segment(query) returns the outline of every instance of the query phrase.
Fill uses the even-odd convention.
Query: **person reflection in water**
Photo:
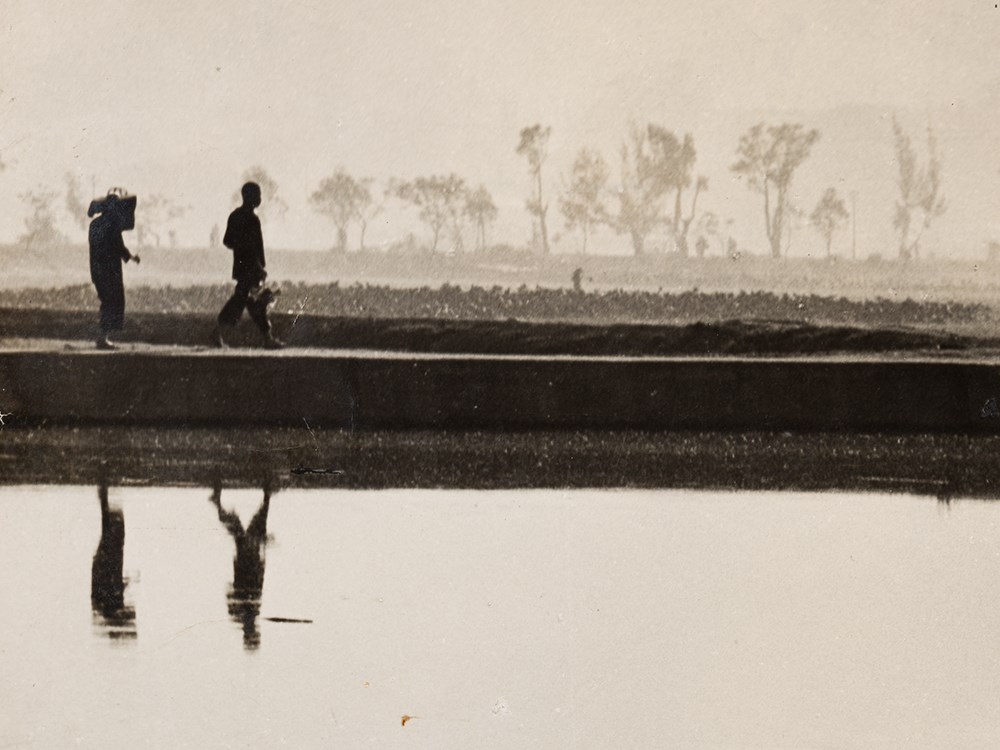
[[[103,482],[99,485],[98,493],[101,510],[102,528],[101,537],[93,559],[91,597],[95,618],[99,618],[100,626],[111,639],[134,639],[136,635],[134,608],[125,604],[124,594],[127,582],[123,575],[125,530],[122,510],[109,508],[107,483]]]
[[[244,648],[250,652],[259,646],[260,636],[257,626],[265,567],[265,549],[267,541],[267,518],[271,493],[269,484],[264,485],[262,503],[248,526],[244,528],[239,516],[235,513],[224,509],[221,504],[221,484],[217,483],[210,499],[216,508],[220,522],[225,526],[235,542],[236,552],[234,559],[234,580],[228,596],[228,611],[233,621],[242,625]]]

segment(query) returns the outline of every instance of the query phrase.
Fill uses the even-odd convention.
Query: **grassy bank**
[[[761,256],[685,258],[674,255],[653,254],[639,257],[556,254],[547,256],[498,247],[485,252],[458,254],[374,251],[345,253],[268,249],[268,266],[273,278],[284,283],[351,284],[357,283],[401,287],[479,286],[572,288],[572,274],[579,268],[584,291],[626,290],[679,292],[694,289],[717,292],[766,292],[901,301],[978,302],[994,306],[1000,298],[1000,263],[977,260],[924,259],[908,263],[886,260],[819,259],[796,257],[777,260]],[[163,248],[141,249],[142,265],[128,267],[127,286],[181,286],[228,282],[232,254],[224,248]],[[87,253],[85,246],[37,248],[27,253],[23,247],[0,246],[0,290],[89,283]]]
[[[575,291],[571,289],[433,286],[403,288],[374,284],[285,283],[272,315],[277,332],[294,346],[470,353],[580,354],[627,354],[632,355],[860,352],[995,348],[994,332],[997,321],[994,309],[984,304],[840,297],[764,292],[723,292]],[[216,313],[232,289],[222,284],[178,287],[140,286],[127,289],[127,327],[122,340],[188,346],[205,345]],[[0,338],[94,339],[97,301],[92,285],[81,284],[62,288],[30,288],[0,292]],[[232,339],[235,344],[250,345],[257,339],[246,320]]]
[[[832,325],[825,326],[791,322],[726,320],[710,323],[644,324],[599,324],[434,318],[332,317],[284,312],[271,316],[277,333],[292,347],[367,349],[390,351],[483,354],[589,355],[669,356],[674,355],[784,355],[834,353],[934,352],[971,353],[1000,348],[1000,341],[939,331]],[[91,342],[98,333],[94,311],[44,309],[0,308],[0,339],[16,346],[16,340],[47,340]],[[129,314],[127,328],[116,340],[126,343],[197,347],[208,345],[215,315],[207,312],[140,312]],[[247,319],[227,339],[234,346],[259,346],[259,336]]]
[[[995,321],[994,309],[979,303],[937,302],[879,298],[862,300],[802,293],[738,292],[653,292],[633,290],[583,291],[544,288],[462,287],[451,285],[400,288],[381,285],[292,283],[281,286],[282,293],[275,306],[278,311],[334,317],[415,318],[459,320],[490,320],[571,321],[600,323],[653,323],[708,322],[737,319],[832,324],[851,324],[878,327],[910,325],[958,326]],[[135,286],[127,290],[127,305],[130,311],[167,313],[216,312],[231,291],[226,285],[175,287]],[[31,288],[0,293],[0,307],[64,310],[93,310],[97,295],[89,284],[58,288]]]

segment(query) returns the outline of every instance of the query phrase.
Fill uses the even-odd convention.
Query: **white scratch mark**
[[[313,430],[309,424],[305,417],[302,417],[303,421],[313,441],[318,449],[319,442]]]
[[[292,324],[293,328],[297,322],[299,318],[303,313],[305,308],[305,305],[309,298],[308,296],[307,296],[297,302],[299,309],[294,318]]]

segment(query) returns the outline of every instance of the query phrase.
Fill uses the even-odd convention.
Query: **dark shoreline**
[[[1000,416],[985,418],[980,411],[989,396],[1000,396],[1000,375],[992,365],[992,341],[910,330],[883,330],[760,321],[681,325],[593,325],[510,321],[402,320],[275,315],[276,327],[292,346],[281,353],[257,352],[254,331],[244,323],[224,355],[203,348],[214,317],[204,313],[134,313],[128,322],[126,352],[92,353],[93,312],[0,309],[0,338],[21,343],[0,353],[0,411],[7,415],[0,433],[0,484],[91,484],[103,473],[113,483],[153,485],[206,485],[218,477],[230,485],[251,486],[265,479],[292,487],[391,488],[696,488],[700,489],[905,492],[939,497],[1000,498],[992,470],[1000,444]],[[417,403],[428,419],[408,424],[357,421],[304,413],[299,399],[280,405],[276,423],[214,424],[185,393],[195,389],[213,404],[212,390],[245,379],[265,397],[300,372],[314,371],[319,360],[320,381],[326,366],[352,375],[344,382],[386,414],[404,413],[407,400]],[[516,371],[499,375],[489,356],[530,355],[529,366],[557,370],[574,361],[545,357],[609,357],[581,392],[571,374],[564,382]],[[521,418],[488,426],[460,416],[461,400],[484,398],[501,412],[520,407]],[[784,357],[777,365],[792,366],[777,388],[739,374],[744,367],[776,367],[767,357]],[[538,403],[517,405],[483,391],[491,384],[540,395]],[[26,387],[57,416],[26,413],[9,398]],[[142,414],[143,404],[181,403],[169,419]],[[652,357],[674,357],[691,372],[679,380]],[[659,405],[665,423],[641,402],[659,389],[672,396]],[[617,380],[614,368],[625,365],[648,371],[641,381]],[[830,365],[859,372],[850,383],[830,379]],[[107,402],[85,393],[102,385],[102,372],[112,380]],[[158,378],[181,389],[148,400]],[[58,407],[67,398],[91,409],[90,417]],[[170,360],[187,360],[197,371],[169,374]],[[126,389],[123,416],[111,412],[118,386]],[[774,415],[786,407],[808,416],[804,423]],[[396,351],[385,360],[349,349]],[[438,367],[450,360],[447,370],[414,371],[422,360]],[[593,412],[626,417],[595,425]],[[795,389],[814,396],[795,406]],[[749,386],[768,396],[765,404],[745,389]],[[803,366],[828,375],[803,377]],[[488,358],[476,366],[460,355]],[[131,393],[128,388],[145,382],[146,391]],[[614,361],[623,355],[651,361]],[[388,380],[371,377],[396,369]],[[908,387],[903,372],[917,373]],[[262,378],[258,365],[274,370]]]
[[[265,481],[294,488],[384,489],[389,488],[504,489],[555,488],[658,489],[680,488],[743,491],[842,491],[906,493],[936,497],[943,502],[961,498],[1000,499],[1000,480],[995,469],[1000,435],[778,432],[514,431],[351,431],[308,428],[217,429],[89,427],[4,428],[0,433],[0,485],[90,485],[103,478],[113,484],[140,486],[209,486],[217,480],[229,486],[258,486]],[[321,470],[302,474],[303,468]]]

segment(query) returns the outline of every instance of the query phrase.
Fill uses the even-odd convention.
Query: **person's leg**
[[[217,324],[213,337],[213,342],[219,346],[225,346],[223,335],[224,330],[234,328],[239,321],[244,310],[247,306],[250,286],[242,281],[237,283],[235,290],[218,315]]]
[[[108,339],[108,331],[106,330],[107,310],[107,304],[103,286],[95,282],[95,286],[100,304],[99,307],[99,333],[96,342],[97,349],[110,349],[114,347]]]
[[[125,300],[122,278],[106,278],[98,287],[98,295],[101,303],[100,308],[100,324],[101,334],[97,341],[98,348],[111,350],[117,347],[108,339],[111,332],[123,330],[124,324],[124,314]]]
[[[249,291],[249,286],[242,282],[238,282],[232,295],[223,307],[218,316],[218,324],[230,327],[234,327],[238,322],[247,304]]]
[[[267,299],[262,295],[256,299],[249,300],[247,304],[247,311],[250,317],[261,332],[266,336],[270,334],[271,330],[271,324],[268,318],[267,311]]]
[[[273,293],[265,289],[255,298],[248,301],[247,310],[251,318],[257,326],[263,336],[266,348],[281,348],[284,344],[273,336],[272,326],[268,316],[268,308],[273,299]]]

